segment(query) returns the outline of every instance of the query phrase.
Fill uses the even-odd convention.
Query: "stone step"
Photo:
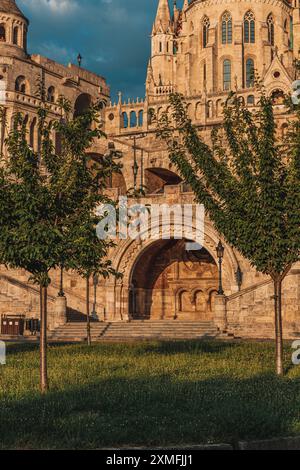
[[[127,322],[95,323],[91,324],[91,335],[93,341],[111,341],[165,339],[198,339],[206,337],[214,337],[218,334],[218,330],[212,322],[208,321],[153,321],[140,321],[136,320],[131,322]],[[55,330],[49,338],[53,341],[84,341],[86,338],[86,323],[72,322],[60,327]]]

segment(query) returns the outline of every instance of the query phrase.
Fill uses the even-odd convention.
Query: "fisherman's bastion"
[[[164,144],[156,135],[156,119],[169,108],[169,95],[173,92],[182,92],[188,104],[188,113],[203,139],[209,141],[212,128],[222,120],[222,106],[230,90],[235,90],[250,109],[257,105],[258,97],[253,78],[254,71],[259,75],[266,90],[273,98],[279,133],[284,137],[287,127],[287,117],[283,94],[290,93],[295,77],[295,61],[300,53],[300,0],[184,0],[181,10],[173,1],[172,9],[167,0],[158,0],[156,19],[148,28],[151,36],[151,53],[145,79],[145,97],[124,102],[121,91],[116,103],[110,101],[110,90],[105,79],[77,65],[64,66],[44,57],[28,54],[26,46],[29,22],[13,0],[0,0],[0,81],[5,84],[5,111],[8,124],[16,110],[26,115],[29,141],[34,150],[38,148],[37,111],[40,102],[36,96],[37,79],[44,81],[51,118],[60,117],[56,101],[61,94],[71,101],[76,115],[92,102],[100,99],[105,105],[102,111],[103,127],[107,137],[96,142],[90,150],[91,157],[95,159],[114,149],[122,154],[123,174],[113,174],[106,191],[114,200],[133,191],[134,197],[129,200],[149,206],[156,204],[194,204],[194,195],[171,164]],[[147,338],[152,330],[163,336],[165,329],[168,337],[195,337],[219,333],[239,337],[274,338],[273,285],[269,278],[255,271],[245,259],[222,239],[209,220],[205,217],[203,249],[188,252],[185,239],[142,238],[118,240],[110,255],[113,267],[124,275],[121,279],[91,279],[90,308],[98,336],[120,338],[130,336],[134,327],[138,335]],[[59,295],[61,272],[54,272],[49,290],[49,330],[54,338],[83,335],[85,319],[85,281],[70,272],[63,273],[63,295]],[[28,318],[39,318],[39,293],[37,288],[28,282],[28,272],[8,270],[3,266],[0,270],[0,315],[24,315]],[[283,320],[285,338],[292,338],[300,335],[300,264],[293,266],[283,284]],[[222,263],[222,287],[220,291],[219,264],[216,248],[221,240],[224,248]],[[0,136],[1,151],[5,154],[6,129],[2,128]],[[158,218],[158,231],[162,221]]]

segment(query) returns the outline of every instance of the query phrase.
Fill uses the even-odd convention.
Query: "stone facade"
[[[230,89],[235,89],[251,109],[257,105],[258,95],[253,86],[253,69],[258,73],[268,93],[273,96],[278,129],[282,136],[285,132],[287,117],[282,99],[283,93],[288,92],[295,77],[293,63],[300,47],[300,0],[287,1],[271,0],[242,1],[224,0],[185,1],[181,10],[175,5],[171,15],[167,0],[159,0],[151,37],[152,49],[147,71],[145,98],[123,103],[121,92],[117,103],[108,102],[103,114],[105,129],[108,139],[96,142],[90,153],[103,155],[111,143],[123,154],[123,175],[114,175],[107,193],[115,199],[132,188],[145,187],[146,194],[133,201],[149,205],[158,204],[194,204],[194,197],[170,163],[165,147],[156,137],[153,115],[158,116],[169,107],[168,95],[174,90],[183,93],[187,101],[189,114],[204,140],[209,141],[212,128],[222,120],[222,105]],[[218,271],[216,249],[220,237],[207,217],[205,223],[204,249],[191,254],[185,250],[184,240],[167,240],[135,239],[119,240],[110,256],[114,267],[124,274],[122,279],[111,278],[92,287],[91,306],[100,320],[115,321],[134,319],[171,320],[211,320],[222,330],[244,337],[273,337],[273,294],[271,280],[253,269],[250,265],[236,250],[224,243],[223,278],[224,296],[218,295]],[[26,37],[28,21],[14,9],[0,12],[0,16],[7,29],[5,41],[0,42],[0,69],[7,84],[7,112],[9,116],[16,110],[21,110],[28,115],[29,135],[38,102],[34,96],[35,77],[43,75],[48,88],[54,87],[55,95],[64,94],[76,105],[79,96],[88,94],[91,98],[107,100],[109,93],[105,80],[75,66],[64,67],[44,58],[27,55],[22,37]],[[28,316],[38,315],[36,296],[27,282],[26,273],[13,272],[0,268],[0,279],[2,287],[0,299],[0,313],[24,311]],[[295,265],[284,282],[283,312],[286,337],[295,337],[300,330],[300,266]],[[71,273],[65,273],[64,288],[70,313],[85,313],[85,282]],[[55,301],[59,285],[59,273],[54,272],[49,290],[50,297],[54,303],[50,328],[63,322],[62,305]],[[13,26],[18,21],[20,46],[13,45]],[[13,304],[19,300],[18,288],[27,293],[22,298],[23,306]],[[18,91],[15,87],[18,76],[24,76],[24,82]],[[48,101],[55,117],[55,98]],[[11,0],[4,3],[12,8],[16,3]],[[162,230],[162,220],[157,219],[158,230]],[[242,272],[242,282],[238,280],[237,272]]]

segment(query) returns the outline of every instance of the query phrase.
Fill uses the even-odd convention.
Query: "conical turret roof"
[[[5,13],[16,14],[14,15],[20,16],[25,19],[28,20],[16,4],[15,1],[16,0],[0,0],[0,12]]]

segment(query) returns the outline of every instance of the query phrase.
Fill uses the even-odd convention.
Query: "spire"
[[[170,26],[171,22],[171,17],[168,0],[159,0],[158,8],[156,17],[154,25],[154,30],[155,32],[161,28],[163,32],[167,32]]]
[[[185,11],[189,6],[189,0],[184,0],[183,9],[181,10]]]

